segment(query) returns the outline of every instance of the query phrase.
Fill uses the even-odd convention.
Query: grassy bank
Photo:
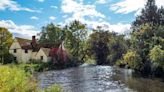
[[[54,85],[45,89],[42,89],[38,88],[38,83],[36,79],[28,72],[27,72],[23,69],[20,68],[20,67],[13,65],[1,65],[0,68],[0,92],[61,92],[63,91],[61,87],[58,85]]]

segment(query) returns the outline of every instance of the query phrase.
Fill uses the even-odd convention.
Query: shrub
[[[149,55],[150,59],[152,62],[153,63],[156,65],[162,67],[160,66],[164,66],[164,50],[162,50],[162,46],[158,45],[154,46],[154,48],[152,50],[151,49]]]
[[[60,85],[54,84],[56,85],[53,85],[45,89],[44,88],[44,92],[63,92],[63,90]]]
[[[117,64],[115,65],[121,67],[125,67],[125,65],[126,65],[123,60],[119,59],[121,60],[117,60],[115,64]]]
[[[14,56],[13,55],[9,53],[6,53],[2,56],[4,57],[4,61],[2,62],[1,60],[0,62],[4,64],[13,63],[17,63],[17,61],[14,61]]]
[[[0,69],[0,92],[33,92],[31,91],[36,92],[37,86],[36,87],[36,82],[32,79],[30,75],[23,70],[16,68],[18,67],[12,66],[13,67],[5,66],[1,66]]]
[[[141,61],[142,60],[139,54],[135,51],[128,51],[123,57],[123,62],[129,66],[130,68],[134,69],[139,70],[142,64]]]
[[[34,77],[31,76],[31,75],[20,68],[17,67],[13,65],[9,65],[11,66],[1,66],[0,69],[0,92],[63,92],[63,91],[61,87],[61,86],[56,84],[47,88],[42,90],[36,87],[38,86],[37,83],[37,82]]]

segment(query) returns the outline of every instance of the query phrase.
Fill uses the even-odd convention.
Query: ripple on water
[[[38,76],[37,77],[40,82],[40,87],[43,88],[47,87],[53,84],[58,84],[62,85],[65,91],[68,92],[135,92],[133,89],[137,90],[140,92],[141,92],[140,87],[142,87],[141,84],[140,80],[137,80],[134,78],[132,76],[131,70],[123,70],[125,69],[118,70],[115,68],[108,66],[82,66],[84,67],[80,67],[68,69],[53,71],[49,71],[38,74]],[[161,91],[154,90],[152,91],[148,91],[146,90],[142,92],[163,92]],[[162,89],[164,86],[164,85],[161,87]],[[130,86],[132,89],[129,88]],[[136,83],[139,82],[139,84]],[[144,87],[143,88],[144,90]]]

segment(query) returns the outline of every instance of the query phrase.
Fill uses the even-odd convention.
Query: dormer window
[[[15,48],[13,52],[16,53],[17,51]]]
[[[25,53],[28,53],[28,49],[25,49]]]

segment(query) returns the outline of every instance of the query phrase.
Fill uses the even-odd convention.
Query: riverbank
[[[28,72],[27,72],[19,67],[12,65],[13,66],[9,65],[1,65],[0,68],[0,92],[63,92],[61,86],[60,86],[56,84],[54,84],[44,89],[40,89],[38,86],[38,80],[36,80],[36,78]]]

